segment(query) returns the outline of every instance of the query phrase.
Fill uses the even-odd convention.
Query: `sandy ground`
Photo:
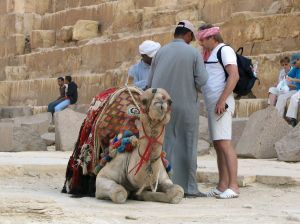
[[[19,162],[9,162],[2,153],[0,161],[0,224],[53,223],[83,223],[88,224],[93,223],[97,224],[116,223],[146,223],[156,224],[179,223],[199,223],[203,224],[210,223],[238,223],[289,224],[300,223],[300,186],[282,186],[278,187],[254,183],[241,189],[241,195],[239,199],[225,200],[220,200],[213,198],[185,199],[178,205],[148,202],[130,201],[122,205],[116,205],[109,201],[103,201],[88,197],[80,198],[73,198],[69,195],[60,193],[61,188],[64,180],[62,169],[49,168],[45,171],[40,169],[33,161],[23,159],[23,162],[32,167],[31,170],[25,172],[19,163],[23,163],[21,158]],[[44,166],[51,164],[51,159],[59,164],[65,161],[55,156],[44,161]],[[201,184],[198,188],[205,190],[211,187],[211,184]],[[20,174],[18,176],[10,174]]]

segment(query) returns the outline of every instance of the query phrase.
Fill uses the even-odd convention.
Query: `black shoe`
[[[297,124],[297,120],[294,118],[293,117],[290,121],[290,125],[293,127],[295,127]]]
[[[184,197],[187,198],[194,198],[201,197],[205,197],[207,196],[203,193],[199,192],[194,194],[184,193]]]

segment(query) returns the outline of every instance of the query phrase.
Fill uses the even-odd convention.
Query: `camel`
[[[171,99],[168,93],[162,89],[148,89],[140,96],[141,110],[140,119],[136,120],[136,125],[139,132],[139,137],[138,142],[131,153],[118,153],[115,158],[104,166],[97,175],[95,184],[96,190],[95,195],[97,199],[109,199],[116,203],[125,203],[129,196],[134,199],[146,201],[152,201],[177,204],[182,200],[184,193],[183,189],[179,185],[173,184],[168,175],[161,159],[162,149],[162,144],[164,139],[165,129],[165,125],[170,121],[171,105]]]

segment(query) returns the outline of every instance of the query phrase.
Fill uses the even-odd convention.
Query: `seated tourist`
[[[51,112],[53,116],[55,109],[54,108],[65,99],[65,92],[64,79],[63,77],[59,77],[57,80],[59,88],[60,95],[55,101],[51,102],[48,106],[48,112]]]
[[[162,46],[157,42],[156,42],[149,40],[145,40],[139,47],[139,51],[141,55],[141,61],[131,67],[128,72],[129,78],[129,84],[133,84],[141,89],[145,89],[147,84],[148,77],[150,70],[152,59],[160,48]]]
[[[295,86],[293,82],[289,82],[286,80],[288,72],[291,70],[290,60],[289,57],[285,57],[280,60],[280,61],[282,68],[282,69],[279,74],[278,81],[276,84],[276,87],[271,87],[269,90],[269,104],[272,106],[276,106],[276,108],[278,112],[281,117],[284,117],[285,110],[286,104],[289,98],[295,93],[296,93]]]
[[[294,82],[295,83],[297,92],[291,96],[290,103],[287,110],[286,117],[290,119],[290,123],[294,128],[297,124],[297,117],[299,105],[300,95],[300,53],[296,53],[292,55],[291,62],[292,66],[294,67],[288,74],[287,80],[290,82]]]
[[[70,76],[66,76],[65,78],[66,90],[66,94],[63,101],[59,103],[59,104],[55,106],[55,112],[57,112],[61,111],[67,107],[71,104],[75,104],[77,102],[78,96],[77,87],[76,83],[72,81],[72,77]]]

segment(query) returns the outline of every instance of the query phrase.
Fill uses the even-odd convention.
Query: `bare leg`
[[[110,199],[115,203],[125,203],[126,200],[128,196],[128,194],[125,188],[112,180],[105,178],[101,177],[97,177],[96,182],[96,191],[95,195],[97,199]]]
[[[159,192],[144,191],[139,195],[135,197],[139,200],[148,201],[152,201],[168,203],[177,204],[182,200],[184,193],[183,189],[178,185],[167,183],[161,183],[163,184],[159,184],[158,190]]]
[[[236,154],[230,140],[217,140],[219,141],[214,141],[214,144],[216,148],[216,150],[223,154],[221,155],[225,157],[221,159],[226,159],[224,164],[224,160],[221,160],[219,170],[221,170],[220,177],[221,175],[220,182],[223,181],[225,182],[228,177],[228,185],[227,187],[231,189],[237,193],[239,192],[239,189],[237,181],[237,166],[238,168],[237,158]],[[223,170],[227,170],[227,177],[225,171]],[[224,175],[226,176],[221,176]]]
[[[229,184],[229,176],[227,166],[226,159],[225,155],[223,151],[219,149],[218,142],[216,141],[214,141],[214,147],[216,151],[217,155],[217,160],[219,175],[219,182],[217,188],[219,190],[222,192],[226,190],[228,188]]]
[[[271,106],[275,106],[277,101],[277,96],[271,93],[269,93],[269,102]]]

